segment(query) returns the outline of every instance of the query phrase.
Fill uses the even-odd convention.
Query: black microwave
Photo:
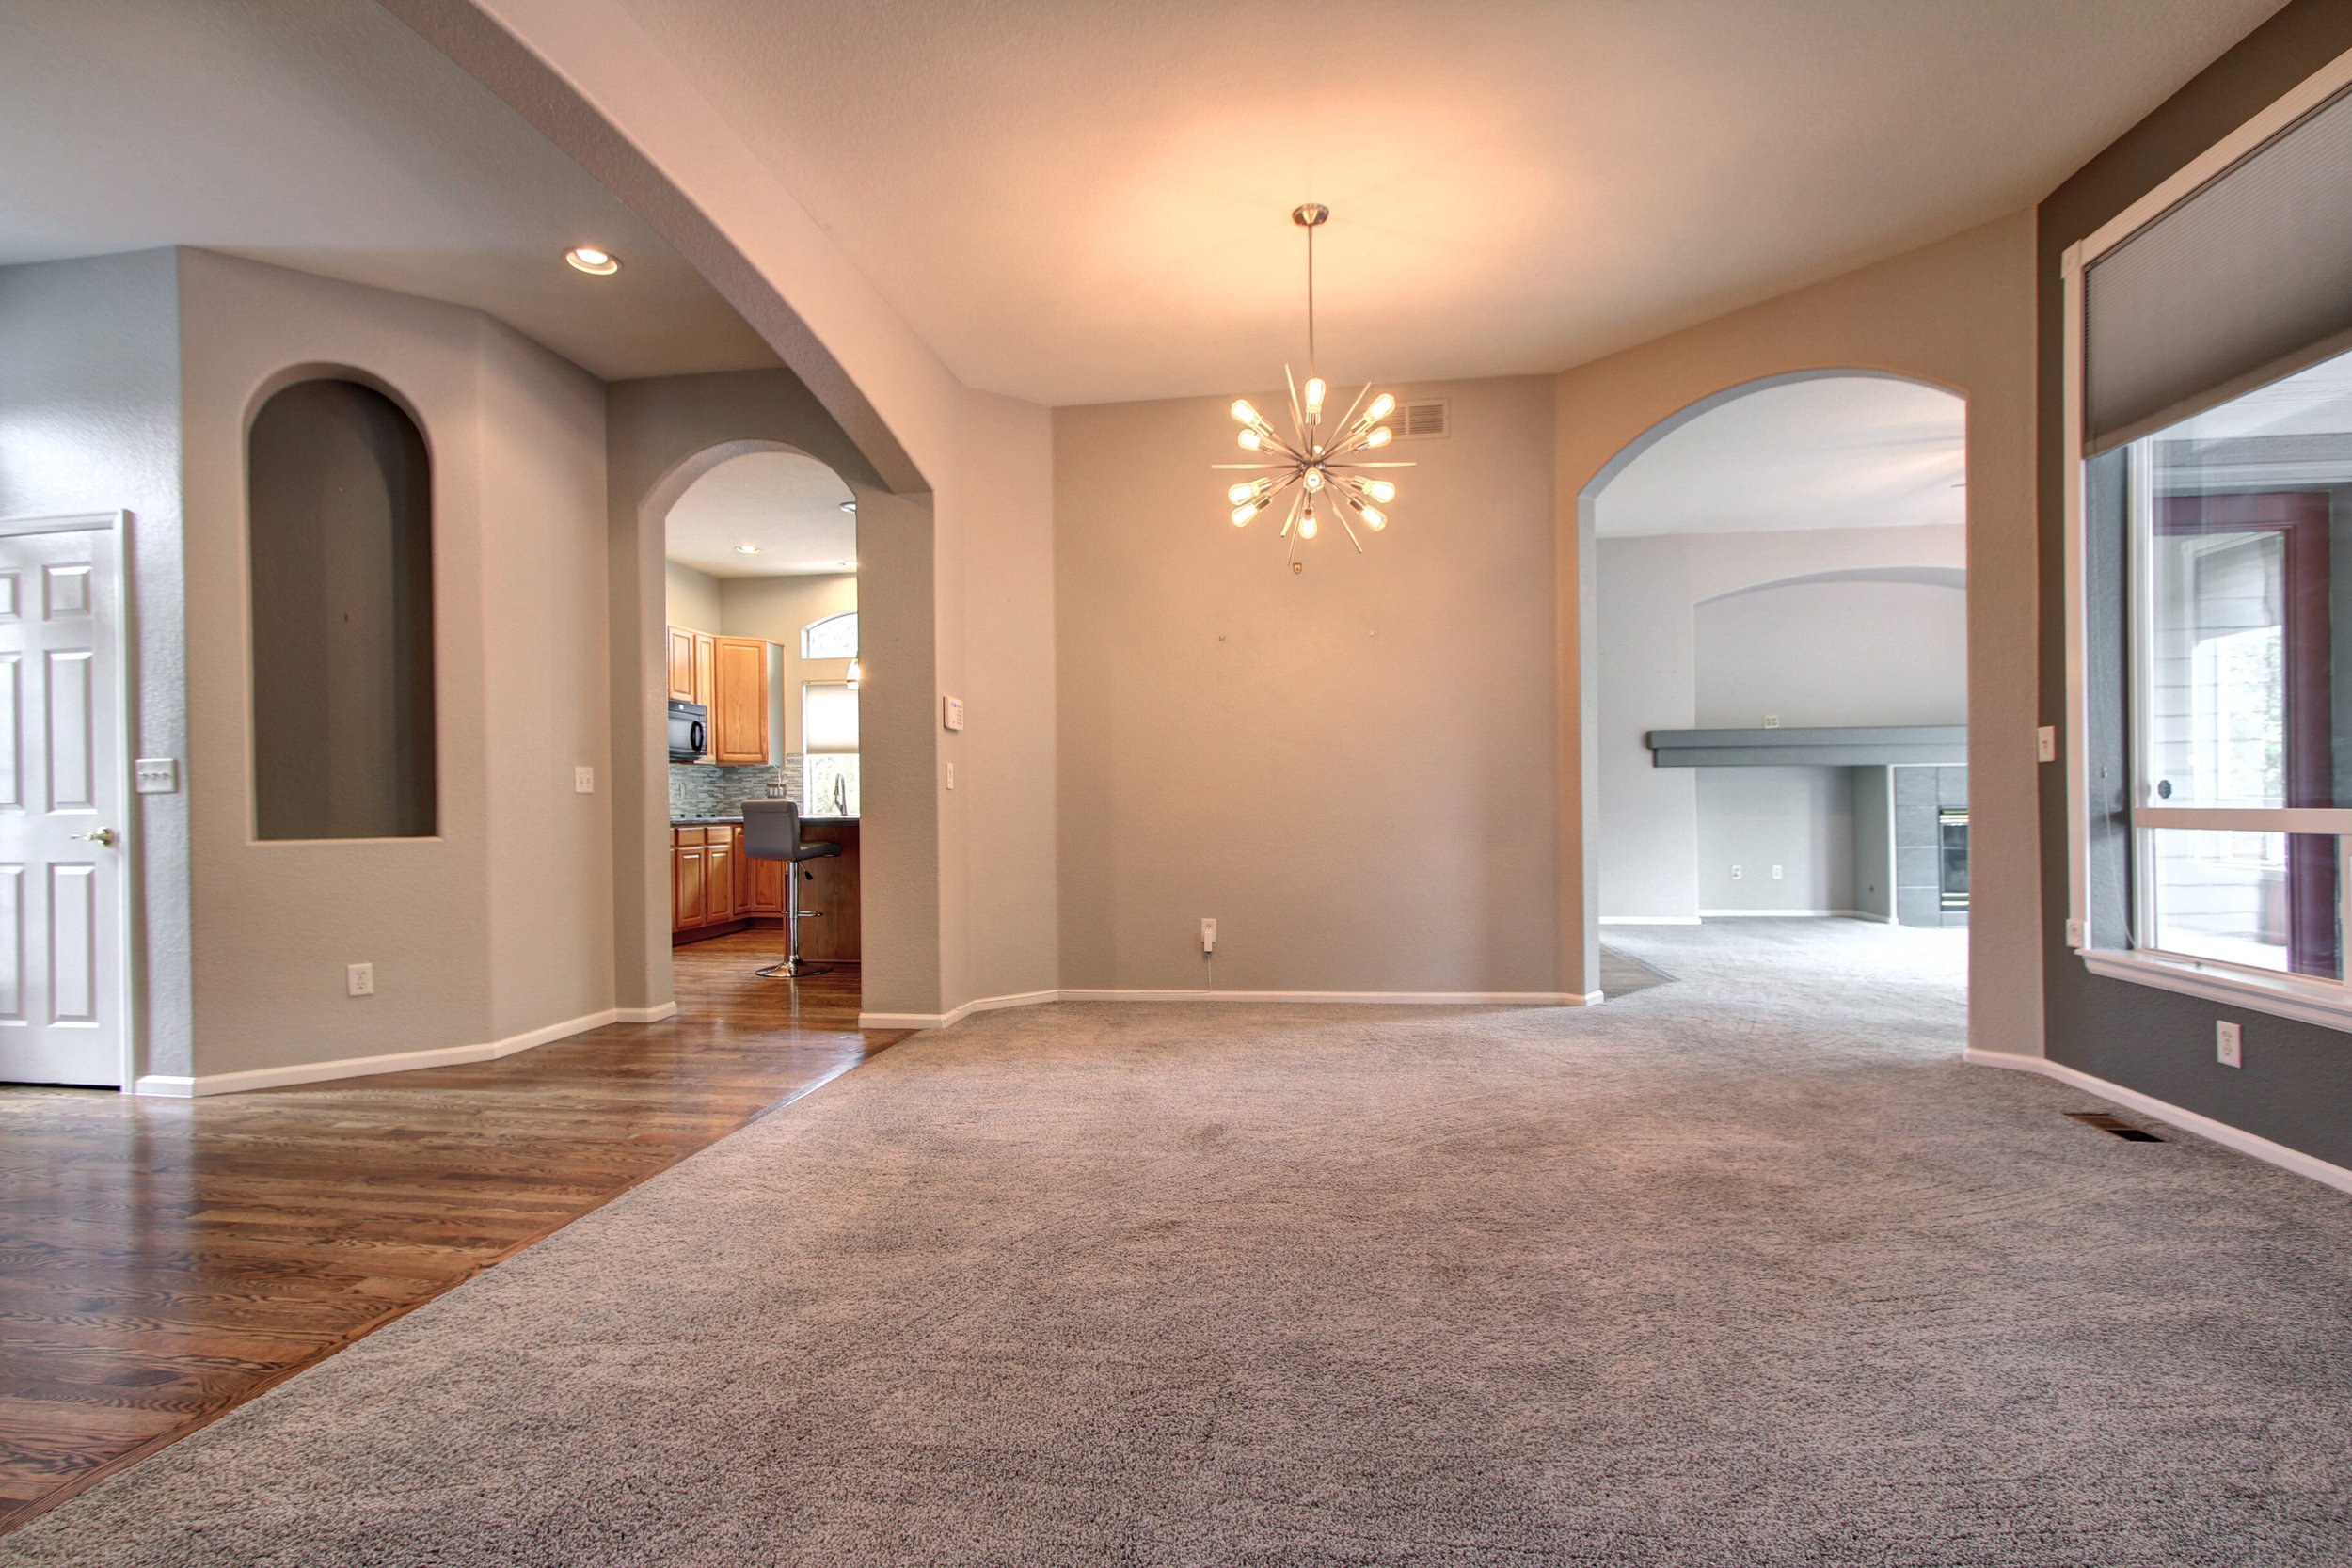
[[[673,699],[668,705],[668,756],[672,762],[696,762],[704,759],[707,752],[707,711],[705,705]]]

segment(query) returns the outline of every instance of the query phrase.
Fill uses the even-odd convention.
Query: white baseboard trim
[[[1752,910],[1703,910],[1699,912],[1701,921],[1749,918],[1828,918],[1858,916],[1863,911],[1848,909],[1756,909]]]
[[[857,1026],[861,1029],[933,1029],[946,1027],[974,1013],[1050,1003],[1060,999],[1063,993],[1051,990],[976,999],[969,1001],[947,1012],[939,1014],[898,1013],[859,1013]]]
[[[1699,916],[1637,915],[1600,915],[1597,923],[1603,927],[1619,926],[1696,926],[1702,923]]]
[[[2340,1191],[2352,1193],[2352,1171],[2228,1124],[2049,1059],[1970,1047],[1963,1052],[1963,1060],[1973,1065],[2036,1073],[2053,1079],[2230,1148],[2274,1164]]]
[[[191,1098],[494,1060],[619,1022],[650,1022],[676,1014],[675,1002],[649,1008],[607,1009],[486,1043],[330,1060],[192,1077],[182,1075],[142,1075],[132,1087],[135,1094],[172,1098]]]
[[[1150,1002],[1188,1001],[1388,1005],[1485,1005],[1543,1006],[1597,1006],[1603,1004],[1603,993],[1597,990],[1586,994],[1538,992],[1359,992],[1353,991],[1064,989],[977,999],[945,1014],[860,1013],[859,1029],[943,1029],[974,1013],[1064,1001]]]

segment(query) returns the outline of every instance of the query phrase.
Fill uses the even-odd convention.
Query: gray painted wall
[[[188,755],[194,832],[196,1071],[199,1075],[484,1043],[576,1020],[612,1005],[608,793],[576,794],[573,766],[605,767],[604,579],[596,562],[603,502],[601,387],[590,377],[476,312],[204,252],[180,253],[188,602],[212,608],[187,624]],[[327,370],[380,384],[416,413],[433,455],[440,831],[433,839],[259,844],[251,838],[253,747],[246,668],[245,430],[253,409],[278,386]],[[356,960],[376,965],[376,995],[347,998],[343,968]]]
[[[174,252],[153,251],[0,269],[0,517],[128,510],[135,663],[134,744],[137,756],[187,757],[181,460],[181,372],[178,264]],[[145,941],[136,959],[144,1071],[177,1076],[191,1072],[193,1028],[189,794],[135,797],[129,832],[136,840]],[[200,778],[183,773],[186,790],[201,787]]]
[[[2064,769],[2044,768],[2042,793],[2045,1022],[2048,1054],[2059,1062],[2340,1164],[2352,1165],[2352,1044],[2344,1033],[2091,975],[2063,943],[2069,893]],[[2065,711],[2062,329],[2059,261],[2064,251],[2352,44],[2352,8],[2333,0],[2295,0],[2092,160],[2039,207],[2040,437],[2039,446],[2042,704],[2046,721],[2058,722]],[[2244,1024],[2243,1068],[2228,1069],[2214,1060],[2214,1022],[2230,1019]]]
[[[1695,768],[1700,873],[1699,913],[1839,912],[1855,909],[1853,769],[1843,768]]]
[[[1846,787],[1833,783],[1708,785],[1709,798],[1734,816],[1707,829],[1712,846],[1701,856],[1702,769],[1655,768],[1645,737],[1651,729],[1756,726],[1772,712],[1786,725],[1966,721],[1965,593],[1915,580],[1919,572],[1959,573],[1966,546],[1962,527],[1696,534],[1600,539],[1598,546],[1599,908],[1604,918],[1694,918],[1703,908],[1851,908],[1851,872],[1820,858],[1819,904],[1716,902],[1728,894],[1726,848],[1743,860],[1820,838],[1797,815],[1829,808]],[[1883,580],[1786,583],[1789,578],[1878,569],[1914,576]]]
[[[1337,528],[1300,552],[1306,570],[1291,574],[1274,527],[1232,528],[1214,463],[1235,450],[1225,400],[1204,399],[1061,408],[1055,422],[1060,675],[1061,985],[1074,989],[1203,989],[1250,990],[1557,991],[1557,754],[1550,380],[1531,376],[1414,387],[1410,395],[1452,398],[1453,435],[1391,449],[1418,466],[1401,473],[1392,524],[1358,557]],[[1199,919],[1220,921],[1215,966],[1200,955]]]

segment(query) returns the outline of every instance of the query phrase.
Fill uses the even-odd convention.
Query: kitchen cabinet
[[[707,924],[707,858],[704,829],[674,830],[674,867],[673,871],[674,931],[691,930]]]
[[[711,634],[693,630],[693,680],[694,695],[691,700],[707,707],[710,705],[716,687],[715,670],[716,638]]]
[[[707,830],[706,861],[705,924],[713,924],[731,921],[737,917],[736,897],[736,868],[740,859],[738,850],[739,828],[714,827]]]
[[[722,765],[759,765],[769,762],[769,643],[763,639],[719,637],[714,641],[714,693],[710,714],[712,760]]]
[[[746,915],[781,916],[784,894],[784,863],[771,860],[756,860],[739,853],[739,911]]]
[[[723,765],[762,765],[771,762],[771,644],[763,639],[723,637],[673,625],[667,628],[665,668],[669,699],[698,704],[708,709],[709,761]]]

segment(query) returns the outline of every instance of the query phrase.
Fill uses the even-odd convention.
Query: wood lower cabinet
[[[752,859],[743,853],[740,825],[673,828],[674,942],[691,941],[748,927],[780,927],[790,868],[781,862]],[[843,844],[843,855],[804,862],[799,867],[802,909],[819,912],[801,923],[803,958],[850,963],[862,957],[858,823],[813,821],[803,824],[806,842],[834,841]]]
[[[707,924],[707,853],[704,829],[677,829],[674,831],[673,871],[674,931],[693,929]]]

